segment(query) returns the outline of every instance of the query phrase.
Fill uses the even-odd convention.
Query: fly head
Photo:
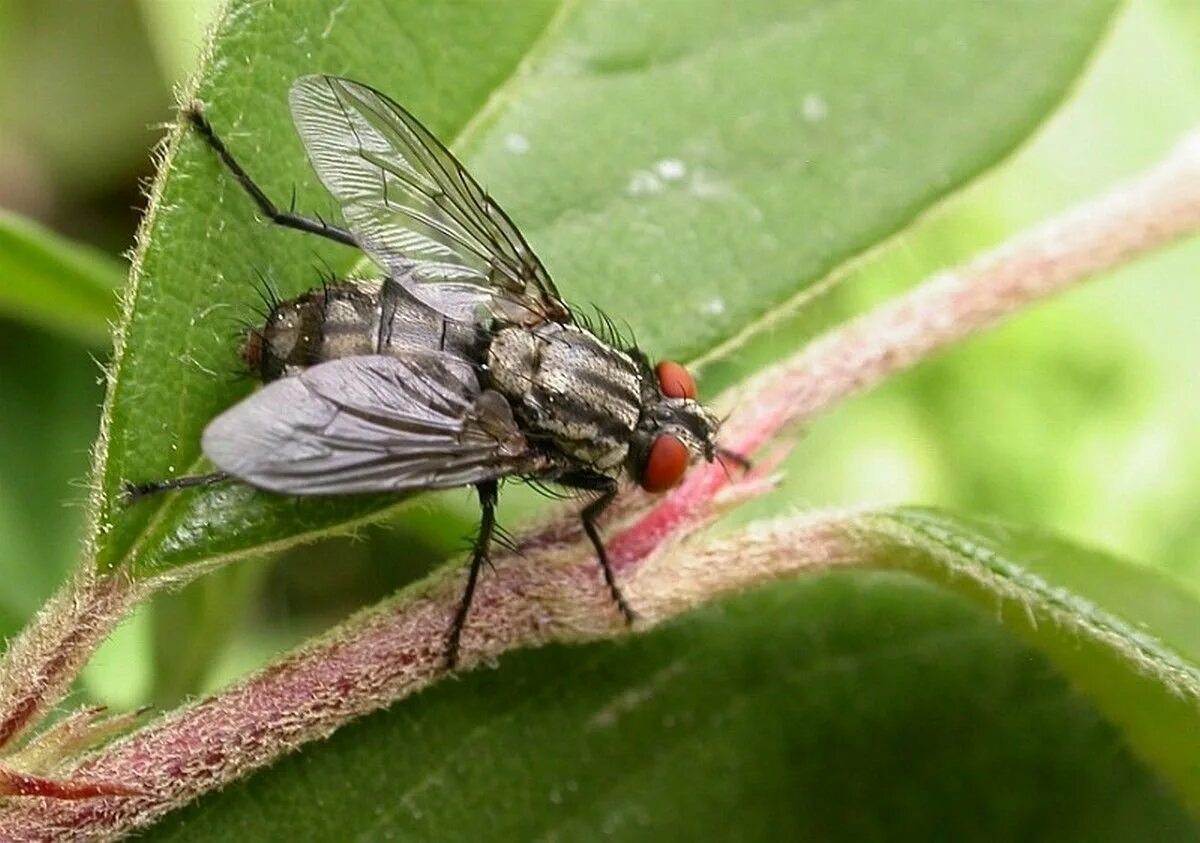
[[[662,361],[654,370],[647,386],[646,406],[630,450],[630,471],[644,489],[653,493],[666,491],[677,484],[691,464],[701,458],[711,463],[716,458],[719,421],[715,415],[696,400],[697,394],[694,380],[684,367],[672,361]]]

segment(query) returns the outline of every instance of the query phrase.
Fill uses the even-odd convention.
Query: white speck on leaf
[[[818,94],[810,93],[804,97],[802,105],[802,112],[804,119],[811,123],[819,122],[827,116],[828,112],[828,107],[825,99]]]
[[[701,306],[704,313],[712,315],[719,315],[725,312],[726,306],[724,300],[720,297],[713,297],[707,301]]]
[[[528,152],[530,145],[528,138],[522,134],[516,133],[509,133],[504,140],[505,148],[511,153],[519,155]]]
[[[627,188],[627,192],[632,195],[640,195],[661,192],[663,185],[659,178],[653,172],[641,170],[635,172],[632,176]]]
[[[687,168],[683,161],[673,158],[668,158],[661,160],[655,164],[655,169],[659,177],[666,181],[674,181],[683,178],[687,172]]]

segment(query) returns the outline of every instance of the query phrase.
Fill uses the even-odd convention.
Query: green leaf
[[[651,634],[625,641],[518,653],[504,658],[500,669],[440,685],[356,724],[170,817],[148,836],[161,842],[295,837],[428,840],[776,840],[1198,840],[1200,833],[1157,776],[1131,754],[1125,739],[1074,686],[1092,689],[1096,678],[1125,690],[1141,682],[1139,670],[1053,614],[1065,601],[1079,617],[1116,628],[1118,614],[1134,609],[1147,624],[1142,637],[1197,633],[1174,627],[1178,610],[1196,605],[1149,574],[1032,534],[925,512],[900,512],[861,524],[882,539],[875,557],[862,561],[952,583],[977,606],[894,572],[846,572],[781,584],[711,606]],[[1190,720],[1158,720],[1159,733],[1178,740],[1177,756],[1195,758],[1196,712],[1193,699]],[[1170,691],[1158,685],[1155,704],[1139,714],[1148,723],[1170,709]],[[1028,635],[1044,654],[1029,650],[1002,623]]]
[[[711,349],[779,307],[834,268],[891,234],[1012,151],[1063,97],[1110,19],[1113,0],[965,4],[941,0],[798,4],[781,0],[587,4],[550,2],[433,4],[415,1],[295,2],[287,7],[233,0],[217,28],[212,53],[196,92],[217,128],[267,192],[308,212],[336,213],[307,166],[287,115],[286,90],[296,75],[318,71],[358,77],[393,95],[451,143],[524,229],[571,301],[595,302],[631,326],[653,355],[689,357]],[[113,503],[121,483],[203,469],[196,442],[206,421],[246,393],[250,385],[233,377],[236,320],[253,314],[255,271],[269,273],[284,296],[315,286],[319,260],[342,272],[354,263],[349,250],[260,224],[246,198],[198,139],[184,134],[174,145],[146,227],[141,266],[107,405],[108,434],[98,471],[105,498],[97,521],[100,567],[125,565],[140,576],[274,548],[380,516],[395,498],[297,501],[231,488],[210,488],[122,509]]]
[[[1169,781],[1195,812],[1200,813],[1200,625],[1200,601],[1152,570],[1132,567],[1103,553],[1078,547],[1041,533],[996,522],[948,516],[928,509],[905,509],[879,519],[873,527],[893,539],[872,559],[873,564],[910,570],[979,604],[1046,654],[1080,688],[1094,698],[1101,711],[1124,729],[1128,741]]]
[[[110,324],[117,314],[115,290],[124,282],[126,271],[120,263],[102,253],[71,242],[25,219],[0,209],[0,314],[49,328],[76,340],[95,346],[107,345]]]

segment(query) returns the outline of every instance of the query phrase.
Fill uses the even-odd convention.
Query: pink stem
[[[58,779],[10,771],[0,768],[0,796],[39,796],[57,800],[70,800],[93,799],[106,796],[127,796],[146,795],[142,791],[107,782],[94,782],[70,779]]]
[[[116,835],[149,824],[162,814],[274,760],[283,753],[327,735],[351,719],[406,697],[443,675],[445,629],[460,596],[463,578],[456,574],[352,618],[339,631],[233,687],[163,719],[98,753],[70,772],[71,779],[139,791],[144,795],[76,801],[46,798],[15,799],[0,811],[0,840],[35,840]],[[505,556],[481,583],[464,642],[464,665],[491,658],[514,648],[559,639],[613,635],[625,631],[587,548],[557,546],[522,557]],[[791,554],[802,542],[792,534],[785,554],[762,551],[761,576],[772,577],[801,559],[824,566],[854,559],[836,518],[814,519],[805,537],[806,548],[798,556]],[[681,611],[679,590],[667,587],[679,570],[669,565],[658,577],[630,583],[630,596],[648,621]],[[697,580],[712,583],[715,554],[686,554],[706,567]],[[725,560],[736,558],[727,548],[719,553]]]
[[[46,708],[59,700],[93,651],[136,601],[137,592],[123,576],[79,576],[42,608],[24,632],[10,643],[0,667],[0,749],[8,749],[28,729],[35,725]]]

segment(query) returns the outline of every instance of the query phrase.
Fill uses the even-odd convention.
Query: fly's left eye
[[[690,456],[686,447],[677,437],[668,434],[664,434],[655,438],[651,445],[641,474],[640,483],[645,490],[651,493],[665,492],[676,485],[684,475],[690,462]]]
[[[655,370],[659,383],[660,389],[664,396],[671,398],[696,400],[697,392],[695,383],[692,377],[685,367],[678,363],[664,360],[658,363]]]

